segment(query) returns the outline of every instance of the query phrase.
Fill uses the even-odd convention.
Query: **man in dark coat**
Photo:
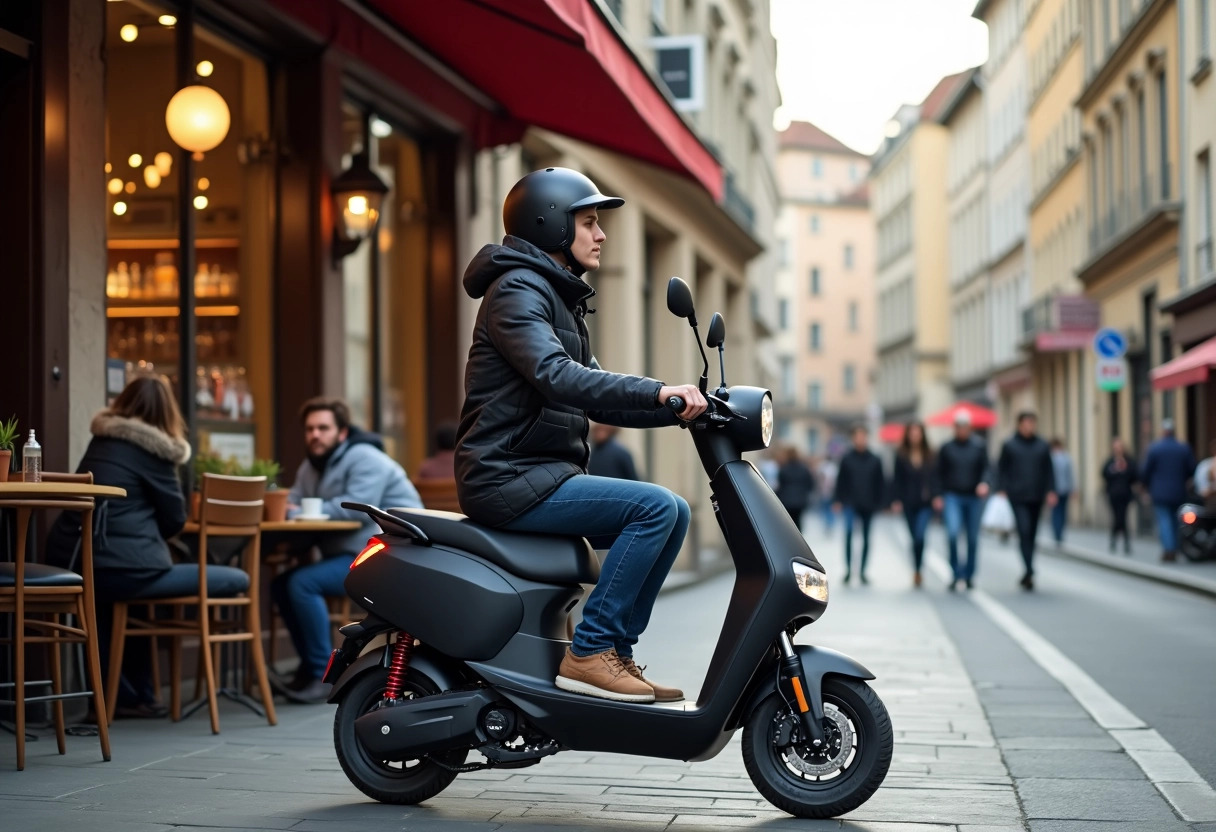
[[[866,567],[868,559],[871,522],[874,514],[883,507],[886,493],[885,480],[881,461],[868,447],[868,430],[863,424],[856,424],[852,430],[853,447],[840,461],[833,501],[837,507],[843,506],[845,526],[845,547],[846,569],[844,580],[846,584],[850,581],[852,569],[852,535],[855,522],[860,522],[862,537],[862,546],[859,576],[861,583],[867,584]]]
[[[937,456],[934,481],[938,490],[932,502],[934,510],[942,511],[948,540],[949,562],[953,574],[948,588],[954,592],[960,582],[971,590],[977,565],[979,533],[983,503],[989,492],[988,476],[989,462],[986,447],[972,435],[972,421],[970,412],[960,407],[954,414],[954,438],[941,447]],[[966,561],[959,563],[958,536],[964,528],[967,542]]]
[[[1172,419],[1164,419],[1162,425],[1162,437],[1150,445],[1146,455],[1141,473],[1141,480],[1153,503],[1163,550],[1161,560],[1168,562],[1176,561],[1177,543],[1177,511],[1187,500],[1187,484],[1193,475],[1197,464],[1194,453],[1189,445],[1178,440],[1174,434],[1174,425]]]
[[[1057,501],[1056,486],[1050,446],[1036,434],[1037,418],[1033,412],[1026,411],[1019,414],[1017,421],[1017,432],[1003,445],[998,464],[998,481],[1001,492],[1007,496],[1013,509],[1025,571],[1020,583],[1028,591],[1033,589],[1033,562],[1038,526],[1043,506],[1054,507]]]
[[[580,276],[598,267],[605,236],[599,225],[599,210],[619,207],[623,200],[601,194],[589,178],[565,168],[549,168],[526,175],[509,191],[502,214],[507,235],[501,245],[484,246],[467,268],[463,284],[469,296],[481,300],[465,375],[465,397],[458,434],[456,469],[460,506],[475,522],[516,531],[586,536],[596,549],[607,549],[600,581],[590,595],[554,683],[564,690],[627,702],[679,701],[682,691],[647,680],[633,659],[633,648],[647,624],[661,586],[681,548],[691,515],[686,501],[661,486],[586,475],[588,419],[624,427],[656,427],[676,424],[676,415],[662,404],[677,395],[686,402],[680,418],[693,420],[707,409],[705,398],[695,385],[669,386],[655,379],[605,372],[591,354],[585,317],[593,290]]]
[[[594,445],[586,473],[595,476],[637,481],[639,479],[632,455],[628,449],[615,440],[619,429],[615,426],[596,423],[591,430]]]

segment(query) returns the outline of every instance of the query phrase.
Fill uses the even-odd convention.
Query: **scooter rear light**
[[[372,556],[386,549],[386,544],[378,539],[373,537],[369,540],[368,544],[354,560],[351,565],[350,569],[353,569]]]
[[[1182,514],[1181,520],[1185,524],[1190,525],[1195,523],[1197,519],[1197,514],[1193,511],[1187,511]]]

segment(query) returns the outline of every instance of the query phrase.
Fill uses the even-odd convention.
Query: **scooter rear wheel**
[[[742,749],[744,764],[754,785],[770,803],[789,814],[803,818],[832,818],[852,811],[871,797],[885,779],[893,754],[893,734],[890,720],[882,701],[865,682],[830,676],[823,681],[824,724],[827,741],[824,751],[812,750],[798,735],[797,722],[784,700],[776,694],[762,701],[748,718],[743,730]]]
[[[342,768],[352,783],[366,795],[378,801],[393,804],[415,804],[433,797],[453,782],[457,774],[438,765],[430,759],[397,762],[378,760],[359,741],[355,732],[355,719],[374,709],[384,696],[388,673],[382,667],[365,673],[353,682],[339,701],[334,724],[334,738],[336,753]],[[402,693],[407,699],[438,694],[441,690],[428,676],[413,668],[408,668]],[[468,751],[460,749],[436,755],[448,766],[458,766],[464,762]]]

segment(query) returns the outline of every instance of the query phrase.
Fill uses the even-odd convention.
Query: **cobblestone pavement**
[[[52,732],[29,746],[26,772],[14,771],[12,742],[0,734],[0,829],[24,832],[78,828],[91,832],[226,829],[292,830],[303,832],[406,830],[673,829],[856,830],[870,832],[1161,832],[1216,829],[1216,825],[1185,825],[1127,756],[1057,682],[1045,676],[973,606],[958,602],[943,613],[941,585],[917,593],[908,589],[908,572],[897,534],[876,533],[869,587],[834,585],[829,613],[799,637],[852,654],[879,676],[873,684],[890,711],[897,736],[894,761],[886,782],[871,800],[842,820],[801,821],[780,813],[761,798],[744,772],[737,738],[714,760],[696,764],[568,751],[529,769],[463,774],[441,795],[418,808],[373,804],[347,782],[335,759],[331,739],[333,706],[281,706],[277,728],[230,702],[221,704],[223,734],[211,736],[203,712],[180,724],[120,721],[113,729],[114,761],[101,763],[95,738],[70,737],[68,756],[57,756]],[[638,653],[654,677],[696,692],[711,654],[731,587],[731,575],[664,595]],[[833,576],[840,576],[839,541],[834,539],[815,546]],[[1084,769],[1085,781],[1064,779]]]

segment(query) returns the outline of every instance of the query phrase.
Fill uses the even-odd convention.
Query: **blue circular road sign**
[[[1112,360],[1118,359],[1124,356],[1127,350],[1127,340],[1123,334],[1114,328],[1103,328],[1096,333],[1093,343],[1095,353],[1103,359]]]

